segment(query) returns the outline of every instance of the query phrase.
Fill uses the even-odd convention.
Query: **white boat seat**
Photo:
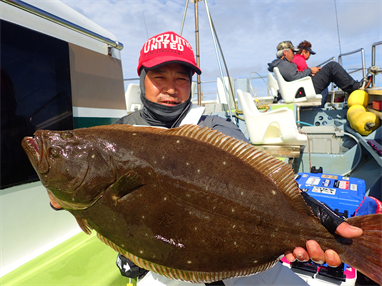
[[[125,94],[125,98],[127,113],[133,112],[137,110],[139,110],[143,108],[143,105],[140,98],[140,88],[139,84],[131,83],[128,86],[128,87]]]
[[[259,112],[250,94],[239,89],[238,88],[237,93],[244,115],[245,120],[251,143],[253,144],[266,145],[305,145],[307,141],[307,136],[298,132],[298,131],[294,117],[293,111],[285,107],[262,113]]]
[[[275,75],[279,87],[279,91],[283,100],[287,103],[310,102],[315,102],[320,101],[321,103],[322,98],[322,94],[316,94],[311,77],[309,76],[297,80],[291,81],[285,81],[278,68],[274,67],[273,71]],[[304,88],[305,93],[305,97],[294,98],[299,88]]]
[[[278,96],[279,87],[277,82],[275,78],[273,77],[272,73],[268,73],[267,77],[268,81],[268,86],[270,93],[271,96],[276,97]]]

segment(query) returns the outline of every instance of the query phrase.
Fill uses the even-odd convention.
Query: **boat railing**
[[[320,67],[324,65],[329,62],[334,61],[335,61],[335,57],[331,57],[333,58],[330,58],[327,60],[316,66],[319,67]]]
[[[376,65],[376,46],[381,45],[382,45],[382,41],[380,41],[372,44],[371,59],[371,65],[372,67]],[[372,87],[375,87],[375,74],[373,74],[372,77]]]
[[[362,67],[360,68],[356,68],[349,72],[348,72],[349,74],[354,73],[359,71],[363,71],[362,72],[363,79],[366,75],[366,71],[365,56],[364,49],[362,48],[350,52],[338,55],[338,63],[342,66],[343,66],[342,62],[342,58],[345,56],[347,56],[359,53],[361,54],[361,61]]]
[[[376,46],[378,45],[382,45],[382,41],[377,42],[372,44],[372,48],[371,55],[372,53],[371,65],[374,66],[376,62]]]
[[[17,0],[0,0],[0,1],[18,8],[50,21],[70,29],[102,42],[115,49],[122,50],[123,48],[123,44],[117,41],[108,38],[80,26],[66,20],[50,13],[27,3],[23,1]]]
[[[263,76],[256,72],[251,72],[248,79],[249,82],[250,92],[256,96],[257,93],[255,89],[253,89],[252,82],[252,80],[260,80],[260,79],[264,82],[267,89],[267,96],[272,96],[269,87],[268,89],[268,84],[266,80],[267,78],[267,76]],[[252,74],[256,74],[258,76],[253,77],[252,78]]]

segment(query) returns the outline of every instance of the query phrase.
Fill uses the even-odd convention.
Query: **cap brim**
[[[164,65],[173,63],[177,63],[185,65],[190,68],[195,72],[200,75],[202,73],[199,67],[195,66],[193,63],[183,60],[179,60],[179,58],[169,57],[162,57],[160,62],[158,62],[157,58],[147,61],[141,66],[143,66],[148,69],[154,69]]]

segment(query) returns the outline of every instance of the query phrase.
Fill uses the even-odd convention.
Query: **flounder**
[[[361,227],[364,233],[360,238],[345,239],[329,233],[312,213],[300,194],[290,166],[244,142],[210,129],[189,125],[167,130],[150,127],[134,127],[127,125],[109,125],[65,131],[37,131],[33,137],[25,137],[22,144],[43,185],[54,195],[57,202],[73,215],[84,232],[89,234],[93,228],[101,240],[130,259],[139,266],[173,279],[195,282],[211,282],[237,276],[243,276],[266,270],[274,265],[285,252],[299,246],[304,247],[307,240],[315,239],[325,251],[330,248],[336,251],[344,262],[354,267],[377,282],[382,284],[382,215],[370,215],[351,218],[346,221],[350,224]]]

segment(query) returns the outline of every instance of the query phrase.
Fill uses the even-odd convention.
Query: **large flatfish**
[[[57,202],[73,215],[84,232],[89,233],[94,229],[101,240],[135,262],[139,266],[173,279],[195,282],[210,282],[236,276],[243,276],[266,270],[274,265],[285,252],[299,246],[304,247],[307,240],[315,239],[324,250],[333,248],[344,261],[377,282],[382,284],[382,215],[371,215],[351,218],[347,220],[349,224],[360,226],[365,232],[360,238],[346,239],[330,234],[313,214],[302,198],[290,166],[246,143],[210,129],[190,125],[168,130],[149,127],[134,127],[127,125],[109,125],[68,131],[36,131],[34,138],[26,137],[22,144],[43,185],[54,195]]]

